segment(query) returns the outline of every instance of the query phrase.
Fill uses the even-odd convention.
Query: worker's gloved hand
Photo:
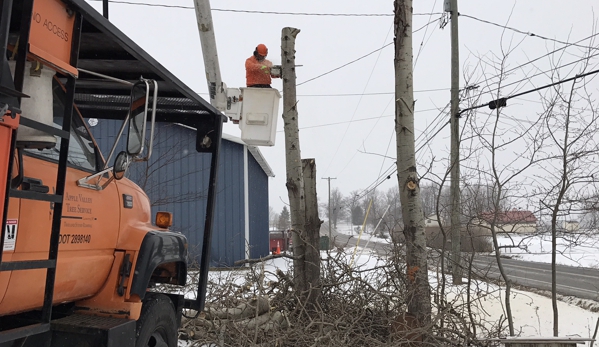
[[[263,65],[260,67],[261,68],[259,69],[265,73],[269,74],[270,72],[270,70],[268,66]]]

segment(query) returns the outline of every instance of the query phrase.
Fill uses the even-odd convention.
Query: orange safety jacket
[[[255,85],[260,84],[271,85],[271,80],[270,69],[273,65],[271,61],[265,59],[261,61],[258,61],[255,56],[251,56],[251,57],[247,59],[245,63],[246,73],[246,83],[248,87]]]

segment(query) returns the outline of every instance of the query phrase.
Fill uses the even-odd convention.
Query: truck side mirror
[[[127,153],[133,157],[137,156],[143,152],[146,127],[147,116],[149,97],[149,86],[146,80],[140,80],[134,84],[131,90],[131,99],[129,115],[129,129],[127,143]]]
[[[126,151],[122,151],[116,156],[115,161],[113,168],[113,175],[116,180],[118,180],[122,179],[125,175],[127,170],[130,163],[130,158]]]

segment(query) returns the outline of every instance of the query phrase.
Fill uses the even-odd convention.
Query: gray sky
[[[213,0],[211,4],[223,81],[230,87],[245,87],[244,60],[250,56],[259,42],[269,46],[269,59],[279,65],[281,29],[288,26],[302,29],[296,40],[296,63],[304,66],[297,69],[301,157],[316,159],[319,201],[327,202],[327,182],[320,177],[336,177],[330,183],[345,195],[352,191],[367,188],[394,167],[395,151],[393,91],[394,87],[393,44],[358,61],[305,84],[300,83],[348,63],[393,42],[393,1],[311,0],[294,1],[274,0]],[[459,0],[460,59],[463,69],[460,86],[465,86],[464,74],[470,75],[471,84],[476,83],[487,90],[496,88],[497,79],[487,79],[498,74],[491,61],[499,62],[503,52],[510,51],[506,67],[513,68],[563,46],[565,42],[575,42],[594,34],[594,7],[599,8],[594,0],[493,1]],[[432,170],[441,174],[445,169],[449,150],[448,126],[431,139],[427,141],[448,118],[446,111],[438,117],[450,99],[450,27],[440,28],[443,9],[443,0],[414,1],[414,59],[415,63],[414,82],[416,105],[416,149],[426,144],[417,155],[419,172],[423,173],[433,157],[437,160]],[[207,99],[206,84],[195,13],[192,9],[110,3],[110,20],[189,86]],[[260,148],[276,175],[270,182],[270,204],[278,213],[287,201],[283,126],[279,119],[276,146]],[[551,61],[562,64],[580,59],[582,49],[571,47],[511,72],[504,85],[549,69]],[[532,117],[542,105],[536,93],[508,102],[511,117]],[[547,73],[506,87],[500,95],[505,96],[549,83]],[[234,12],[220,10],[236,10],[325,14],[382,14],[388,16],[320,16]],[[129,0],[127,2],[175,5],[193,7],[192,0]],[[530,36],[473,19],[467,15],[536,35]],[[393,175],[378,188],[385,191],[398,183]],[[239,137],[239,127],[228,122],[223,130]],[[573,76],[578,70],[560,69],[563,78]],[[273,87],[282,89],[281,80],[273,80]],[[493,98],[489,94],[481,96],[481,101],[488,102]],[[87,0],[100,11],[101,2]],[[593,60],[590,69],[597,69],[597,60]],[[588,47],[590,40],[578,43]],[[597,82],[592,91],[597,92]]]

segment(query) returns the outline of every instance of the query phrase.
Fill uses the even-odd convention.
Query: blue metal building
[[[211,266],[233,266],[235,261],[247,258],[263,257],[269,254],[268,209],[268,178],[274,176],[270,168],[257,147],[245,145],[239,138],[224,134],[220,155],[217,188],[217,196],[211,250]],[[127,176],[141,186],[150,198],[153,215],[158,211],[173,212],[174,220],[172,230],[181,232],[187,236],[191,254],[198,260],[202,245],[210,162],[210,156],[195,151],[196,136],[195,129],[180,125],[157,123],[155,133],[152,156],[149,162],[133,163]],[[91,130],[103,153],[108,154],[122,123],[122,121],[100,120]]]

